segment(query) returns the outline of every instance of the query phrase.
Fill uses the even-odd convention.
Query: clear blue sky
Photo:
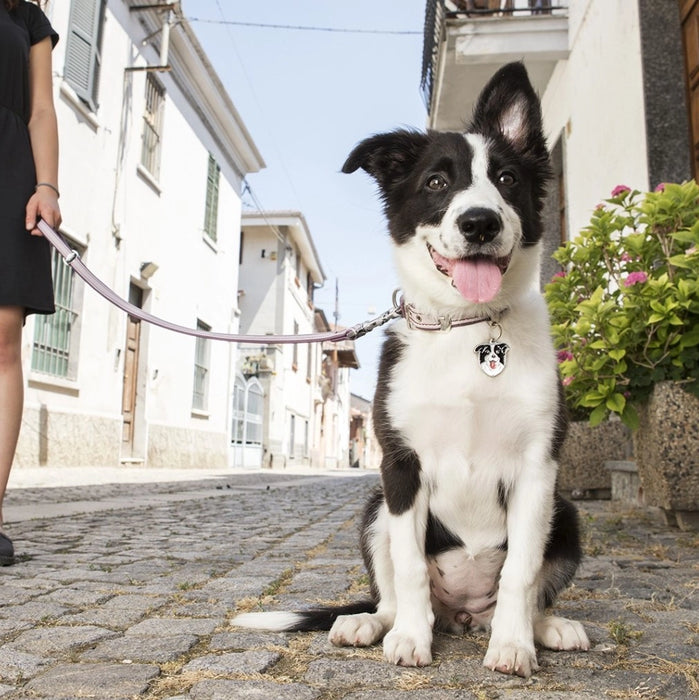
[[[306,218],[328,279],[315,300],[331,321],[335,303],[335,278],[340,282],[340,325],[349,325],[369,319],[372,308],[377,315],[390,307],[392,291],[397,285],[388,236],[373,182],[362,172],[344,176],[339,170],[352,147],[365,136],[402,126],[425,128],[426,112],[419,90],[425,0],[352,0],[348,2],[309,0],[267,0],[263,2],[241,2],[237,0],[183,0],[182,8],[248,128],[268,167],[248,180],[264,210],[300,210]],[[352,391],[371,399],[383,333],[379,329],[356,343],[362,369],[352,373]],[[405,35],[363,34],[233,26],[223,21],[413,32]]]

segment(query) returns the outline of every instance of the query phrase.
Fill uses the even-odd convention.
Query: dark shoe
[[[13,542],[4,534],[0,532],[0,566],[9,566],[15,563]]]

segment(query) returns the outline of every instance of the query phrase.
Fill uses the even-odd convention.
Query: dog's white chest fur
[[[529,449],[539,449],[550,440],[555,404],[555,374],[545,312],[539,295],[532,294],[515,313],[508,313],[502,321],[503,338],[511,347],[506,369],[498,377],[489,377],[481,371],[475,348],[489,339],[490,328],[485,323],[444,332],[420,332],[404,328],[396,331],[405,343],[399,362],[393,367],[387,408],[393,425],[401,431],[407,443],[419,456],[423,481],[428,488],[430,511],[464,542],[470,555],[501,545],[505,537],[505,514],[497,503],[498,483],[514,484]]]

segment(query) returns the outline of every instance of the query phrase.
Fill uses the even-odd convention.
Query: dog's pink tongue
[[[492,261],[482,258],[456,260],[451,275],[455,286],[463,297],[474,303],[483,303],[490,302],[497,294],[501,288],[502,274],[500,268]]]

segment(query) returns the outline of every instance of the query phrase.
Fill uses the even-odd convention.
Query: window
[[[307,344],[306,347],[307,356],[306,377],[307,382],[311,384],[313,373],[313,347],[311,344]]]
[[[296,418],[294,414],[290,414],[290,423],[289,446],[289,456],[291,459],[295,458],[295,418]]]
[[[264,394],[261,384],[256,378],[252,378],[246,383],[243,377],[238,376],[234,382],[232,428],[232,443],[240,445],[254,445],[258,446],[262,444],[264,404]]]
[[[295,342],[292,347],[292,368],[293,372],[298,370],[298,358],[299,344]],[[299,333],[299,326],[298,322],[294,321],[293,326],[293,335],[297,336]]]
[[[102,30],[105,10],[106,0],[72,0],[67,37],[64,71],[64,78],[80,99],[86,103],[93,112],[97,110],[98,87],[101,61]]]
[[[294,250],[295,254],[295,277],[297,284],[300,284],[301,274],[301,255],[297,246]]]
[[[52,315],[36,315],[31,366],[34,371],[62,378],[76,379],[76,369],[77,339],[75,329],[78,316],[76,305],[75,277],[71,268],[63,263],[63,258],[52,248],[52,270],[56,313]]]
[[[251,380],[248,390],[248,398],[246,418],[246,444],[262,445],[262,440],[264,405],[264,395],[261,384],[256,380]]]
[[[241,377],[236,377],[233,390],[232,422],[231,439],[233,444],[242,444],[244,432],[245,414],[245,380]]]
[[[142,166],[155,178],[159,178],[163,117],[165,91],[158,81],[152,74],[148,74],[146,80],[146,92],[141,161]]]
[[[207,236],[213,241],[217,241],[218,196],[219,198],[220,167],[211,154],[209,154],[207,180],[205,209],[204,226],[204,230]]]
[[[311,272],[309,271],[306,277],[306,289],[309,303],[312,305],[314,300],[314,292],[315,288]]]
[[[195,348],[194,379],[192,406],[193,410],[206,411],[208,404],[209,365],[210,355],[210,340],[197,336]],[[198,319],[197,324],[197,329],[207,331],[212,329]]]

